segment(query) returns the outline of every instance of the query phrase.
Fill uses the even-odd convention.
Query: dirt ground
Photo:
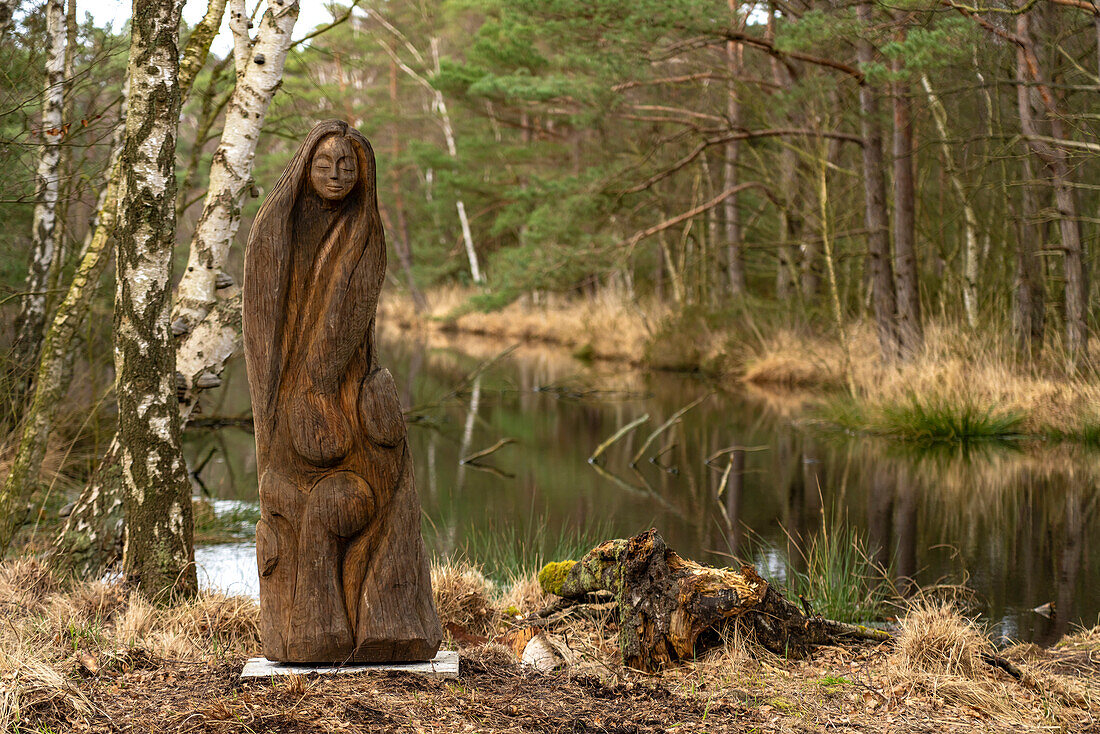
[[[472,567],[447,565],[432,569],[436,602],[448,633],[444,645],[462,652],[458,679],[433,679],[405,674],[311,675],[241,681],[240,673],[246,658],[259,654],[258,605],[250,598],[207,594],[169,606],[155,606],[115,584],[96,582],[62,586],[36,560],[0,563],[0,731],[28,734],[103,732],[154,734],[228,734],[352,732],[610,732],[626,734],[657,732],[918,732],[964,734],[975,732],[1100,732],[1100,626],[1080,631],[1047,650],[1025,644],[997,652],[976,624],[950,605],[915,607],[898,620],[891,642],[822,647],[801,661],[773,655],[740,636],[736,626],[697,658],[649,675],[622,666],[614,604],[555,607],[532,578],[497,590]],[[1015,675],[987,662],[996,654]]]
[[[988,692],[1008,696],[1009,706],[955,699],[949,690],[918,689],[908,682],[890,682],[886,669],[887,649],[871,646],[823,649],[806,662],[764,657],[741,662],[722,654],[658,677],[607,669],[604,676],[563,671],[543,675],[521,666],[498,646],[466,651],[458,679],[434,679],[404,674],[282,677],[242,683],[239,674],[244,661],[241,657],[203,662],[171,661],[135,652],[106,662],[93,676],[86,668],[76,686],[84,702],[76,709],[47,699],[27,711],[23,731],[46,732],[254,733],[389,732],[605,732],[623,734],[667,732],[968,732],[1035,731],[1100,732],[1100,711],[1093,701],[1083,707],[1059,705],[1047,694],[1032,693],[1008,676],[989,670]],[[1092,651],[1023,651],[1017,656],[1069,674],[1100,677],[1100,655]]]

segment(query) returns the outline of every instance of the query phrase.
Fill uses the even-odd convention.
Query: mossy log
[[[538,575],[542,590],[572,600],[603,589],[616,597],[620,618],[620,645],[625,665],[650,672],[691,658],[708,647],[718,644],[731,623],[751,635],[755,641],[771,651],[801,658],[817,645],[833,643],[844,637],[880,640],[890,639],[887,633],[832,621],[804,613],[757,574],[753,566],[746,565],[737,570],[710,567],[685,559],[669,549],[656,529],[631,538],[606,541],[579,560],[547,564]]]

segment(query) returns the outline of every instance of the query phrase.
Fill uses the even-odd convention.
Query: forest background
[[[330,7],[331,25],[297,29],[285,13],[242,13],[213,0],[206,24],[181,29],[183,99],[177,148],[172,320],[182,425],[188,423],[236,350],[243,242],[254,212],[302,137],[320,118],[344,118],[371,138],[378,155],[378,194],[390,246],[391,317],[558,341],[585,358],[612,357],[653,367],[707,371],[731,380],[809,389],[820,418],[849,428],[898,434],[973,431],[1091,442],[1100,438],[1100,401],[1090,349],[1096,288],[1090,275],[1099,221],[1095,94],[1100,87],[1100,11],[1087,0],[1041,0],[977,7],[951,2],[724,2],[681,0],[386,2]],[[95,491],[119,443],[108,440],[119,412],[110,362],[115,285],[110,270],[112,150],[123,106],[129,31],[100,27],[75,4],[52,1],[0,6],[0,232],[0,284],[6,343],[4,426],[10,471],[0,500],[6,510],[35,495],[47,442],[70,447],[61,462],[99,523],[112,514]],[[233,94],[250,72],[265,84],[270,103],[251,132],[228,122],[243,102]],[[42,150],[56,152],[55,245],[42,250]],[[234,53],[206,53],[223,16],[237,27]],[[241,166],[217,150],[238,133],[255,148]],[[289,23],[296,42],[266,49],[265,24]],[[5,546],[21,519],[13,510],[0,540]],[[25,429],[44,413],[51,416],[37,433]],[[219,217],[229,223],[203,244]],[[54,392],[41,394],[48,367]],[[64,91],[51,112],[50,89]]]

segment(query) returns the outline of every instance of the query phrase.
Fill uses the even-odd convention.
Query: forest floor
[[[0,565],[0,603],[7,619],[0,626],[0,730],[15,732],[156,732],[164,734],[278,732],[780,732],[1100,732],[1100,627],[1081,631],[1047,651],[1026,644],[1000,652],[1027,673],[1021,682],[979,660],[990,643],[965,619],[946,607],[918,609],[900,621],[896,644],[820,648],[807,660],[790,660],[769,654],[735,635],[694,661],[654,675],[628,670],[618,661],[614,610],[574,606],[525,629],[522,617],[548,601],[526,578],[501,591],[472,568],[453,565],[432,569],[437,601],[448,632],[445,646],[460,646],[462,657],[460,678],[439,680],[406,675],[291,676],[244,682],[238,677],[245,659],[258,653],[256,602],[250,599],[209,594],[175,606],[155,607],[113,585],[95,582],[63,589],[38,562],[23,560]],[[521,664],[516,652],[521,646],[529,663],[545,657],[531,654],[530,636],[548,641],[551,663]]]
[[[871,323],[846,323],[842,340],[834,327],[818,330],[765,323],[766,317],[754,317],[749,307],[717,315],[693,310],[674,312],[668,305],[632,301],[610,292],[584,299],[547,294],[537,303],[527,297],[500,310],[484,313],[466,308],[471,291],[449,288],[428,293],[428,310],[418,314],[410,299],[393,292],[381,301],[380,326],[425,335],[455,333],[479,335],[513,343],[542,343],[559,346],[581,359],[616,361],[648,369],[704,372],[729,387],[751,392],[777,411],[846,430],[919,441],[953,437],[1100,444],[1100,383],[1092,372],[1070,376],[1055,356],[1030,366],[1020,364],[1009,334],[972,332],[957,324],[927,323],[924,350],[909,362],[886,364],[881,357]]]

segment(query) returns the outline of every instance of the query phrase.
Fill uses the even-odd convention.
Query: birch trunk
[[[861,135],[864,141],[862,158],[866,225],[873,294],[873,306],[880,348],[885,359],[892,360],[898,355],[898,337],[896,321],[896,295],[891,258],[884,172],[883,144],[878,99],[875,89],[864,78],[859,89]],[[860,67],[867,70],[874,62],[874,52],[870,41],[865,36],[857,40],[857,55]],[[871,3],[863,1],[858,5],[857,14],[864,34],[870,32],[873,20]]]
[[[236,86],[226,110],[226,118],[220,144],[212,159],[209,185],[202,212],[193,234],[187,266],[178,287],[172,323],[173,332],[185,334],[177,350],[177,363],[183,395],[179,408],[184,424],[193,410],[197,389],[218,384],[226,360],[236,351],[240,328],[239,302],[224,300],[223,307],[214,308],[219,303],[217,275],[222,271],[231,245],[239,228],[244,197],[251,184],[256,147],[272,97],[281,83],[284,66],[291,43],[291,36],[299,11],[299,2],[270,3],[262,18],[257,38],[253,44],[248,32],[248,16],[244,0],[230,0],[230,24],[235,44]]]
[[[910,360],[922,349],[923,341],[919,279],[919,265],[916,252],[916,209],[914,171],[913,136],[909,87],[904,82],[895,82],[893,92],[894,121],[893,142],[895,223],[894,228],[894,249],[896,261],[898,329],[902,356]],[[900,61],[894,61],[894,70],[899,76],[904,72]]]
[[[176,189],[174,162],[180,105],[178,32],[182,0],[134,0],[129,63],[130,94],[125,141],[122,154],[117,236],[114,352],[119,410],[118,437],[125,518],[127,527],[122,569],[127,580],[148,597],[167,593],[193,593],[197,587],[193,555],[191,487],[180,449],[180,423],[175,384],[175,349],[169,322],[171,302],[171,269],[175,230],[174,206]]]
[[[69,386],[75,354],[73,346],[77,332],[95,294],[97,285],[110,259],[107,245],[116,220],[119,162],[125,129],[126,94],[124,89],[121,119],[115,130],[106,183],[101,191],[93,219],[82,247],[82,257],[64,300],[60,303],[45,337],[34,388],[34,393],[23,422],[21,438],[11,469],[0,493],[0,517],[8,517],[12,509],[32,494],[37,485],[50,434],[62,399]],[[6,547],[11,537],[11,531],[6,529],[0,537],[0,547]]]
[[[927,75],[922,75],[921,84],[926,94],[940,141],[940,145],[945,170],[957,199],[962,207],[964,216],[964,238],[963,297],[964,310],[968,325],[972,328],[977,327],[979,258],[978,220],[962,182],[948,143],[947,116],[945,108],[931,85]]]
[[[69,384],[74,356],[71,343],[87,312],[100,278],[110,260],[109,242],[116,224],[120,168],[116,165],[111,168],[97,206],[98,215],[83,245],[80,265],[65,299],[59,308],[46,341],[47,347],[40,366],[34,406],[26,421],[34,426],[24,432],[17,456],[27,452],[32,458],[28,470],[37,478],[46,441],[56,415],[57,402],[50,395],[63,395]],[[119,442],[116,434],[91,480],[81,493],[55,542],[51,556],[53,565],[66,575],[95,576],[120,557],[123,525],[122,506],[122,472],[119,463]],[[194,67],[198,59],[206,59],[221,16],[209,13],[193,32],[181,60],[181,68]],[[120,155],[125,133],[124,117],[116,131],[114,159]],[[190,74],[180,85],[181,106],[188,95],[196,74]],[[122,110],[125,115],[129,90],[129,84],[124,86]],[[33,482],[23,479],[24,492],[33,488]],[[212,0],[212,8],[221,0]],[[44,381],[43,374],[51,377]]]
[[[438,114],[449,156],[453,159],[457,159],[457,147],[452,123],[443,93],[433,87],[424,74],[418,72],[399,58],[394,50],[386,43],[378,41],[382,48],[400,69],[423,87],[431,96],[433,110]],[[484,282],[476,250],[474,245],[464,202],[461,197],[456,197],[456,205],[465,249],[473,282],[479,284]],[[426,66],[425,58],[407,39],[399,30],[377,12],[371,11],[372,15],[396,38],[400,40],[420,64]],[[439,39],[433,36],[429,42],[433,60],[434,70],[438,74],[440,70]],[[429,170],[428,200],[431,200],[431,179]]]
[[[46,8],[48,48],[46,55],[46,80],[40,125],[40,133],[43,143],[37,166],[35,204],[32,226],[31,260],[24,286],[24,293],[16,325],[16,336],[12,349],[13,391],[16,416],[21,415],[41,346],[46,321],[49,274],[53,262],[58,230],[57,213],[61,143],[63,137],[64,71],[66,37],[63,0],[47,0]]]
[[[479,263],[478,257],[474,245],[464,202],[461,197],[456,197],[456,206],[472,278],[475,284],[480,284],[484,282]],[[434,104],[439,114],[449,154],[452,159],[457,159],[457,148],[452,124],[443,94],[429,84],[429,88],[434,91]],[[433,37],[430,42],[436,74],[440,72],[439,39]]]

